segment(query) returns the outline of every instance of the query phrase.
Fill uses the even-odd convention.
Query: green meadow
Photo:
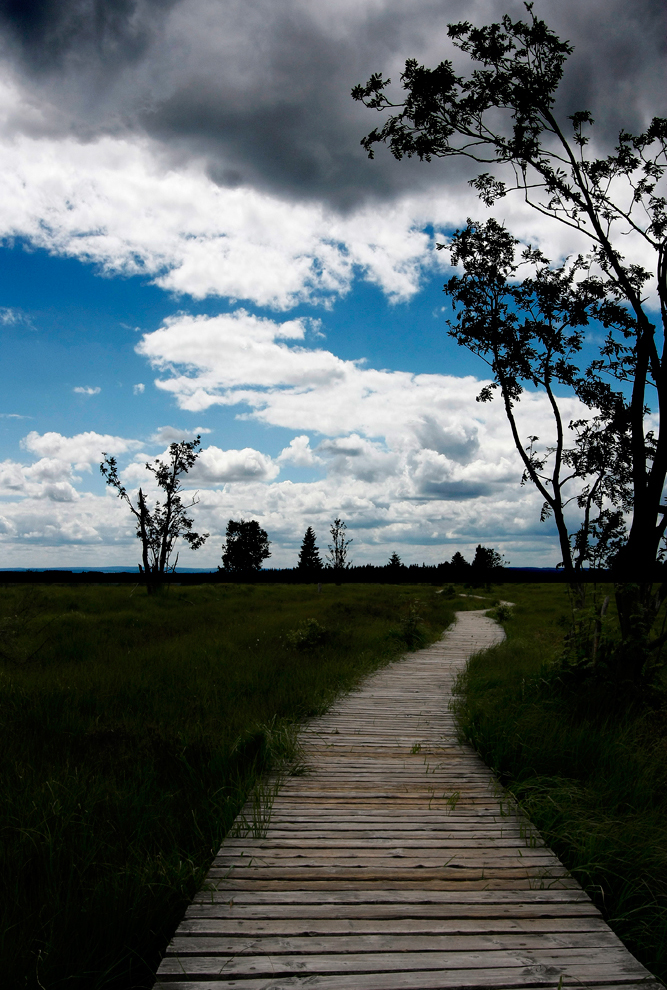
[[[0,962],[3,986],[39,990],[150,987],[162,951],[241,807],[264,773],[300,773],[297,728],[374,669],[439,637],[459,609],[493,607],[500,598],[515,601],[513,608],[491,610],[507,630],[506,642],[474,657],[460,678],[455,699],[463,737],[474,744],[629,947],[655,974],[667,979],[667,697],[659,679],[641,696],[572,661],[565,642],[571,614],[567,588],[557,585],[508,585],[490,590],[466,589],[473,599],[427,586],[333,585],[222,585],[170,589],[149,598],[141,587],[0,587],[1,868],[3,881]],[[605,635],[614,630],[612,605]]]
[[[649,689],[639,692],[627,683],[619,685],[601,661],[597,668],[577,662],[565,639],[572,618],[567,586],[552,585],[509,585],[495,591],[516,603],[509,613],[499,610],[507,636],[503,643],[474,657],[459,680],[455,703],[463,738],[472,743],[516,798],[544,838],[588,893],[629,949],[663,981],[667,980],[667,695],[664,680],[658,675]],[[613,588],[597,588],[598,600],[610,593],[611,602],[604,636],[614,636]]]
[[[433,588],[360,585],[266,586],[220,584],[167,590],[149,598],[141,587],[0,587],[0,763],[1,983],[8,988],[81,990],[150,987],[161,953],[242,804],[263,772],[299,772],[295,731],[299,723],[324,711],[338,694],[381,665],[440,636],[453,618],[453,602]]]

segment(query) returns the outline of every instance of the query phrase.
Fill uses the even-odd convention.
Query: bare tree
[[[193,441],[181,441],[170,444],[167,462],[157,459],[152,463],[146,463],[146,468],[154,475],[157,486],[164,494],[163,502],[156,501],[154,508],[149,510],[143,489],[139,488],[136,506],[119,478],[116,458],[103,452],[104,461],[100,464],[100,469],[108,485],[116,490],[118,497],[127,503],[137,522],[136,534],[142,545],[142,562],[139,566],[140,571],[145,577],[148,593],[152,593],[160,587],[167,574],[175,570],[178,560],[178,553],[172,563],[171,559],[178,538],[183,538],[193,550],[199,549],[209,536],[208,532],[201,535],[192,531],[193,521],[185,512],[199,502],[197,493],[188,504],[184,505],[181,497],[182,484],[181,479],[193,466],[199,454],[200,436]]]
[[[346,524],[340,518],[336,518],[333,523],[330,529],[332,544],[328,545],[327,564],[335,570],[343,570],[351,566],[347,559],[348,547],[353,539],[346,540]]]

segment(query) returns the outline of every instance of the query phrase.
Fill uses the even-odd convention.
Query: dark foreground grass
[[[78,587],[0,589],[0,750],[0,877],[0,982],[4,988],[88,990],[149,987],[162,952],[187,903],[201,884],[212,857],[259,774],[291,757],[289,727],[324,710],[338,693],[381,664],[439,635],[453,617],[453,604],[430,588],[325,585],[320,595],[314,586],[218,586],[173,589],[148,599],[143,589]]]
[[[471,660],[458,686],[457,708],[462,731],[516,797],[548,843],[583,886],[633,953],[662,980],[667,980],[667,704],[660,688],[648,698],[640,698],[600,677],[581,676],[559,663],[570,609],[566,587],[530,586],[505,587],[503,596],[517,601],[512,617],[504,622],[508,640]]]

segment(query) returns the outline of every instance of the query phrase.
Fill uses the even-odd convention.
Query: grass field
[[[582,675],[561,662],[570,612],[567,588],[559,586],[505,586],[500,596],[517,602],[511,617],[504,622],[508,640],[471,660],[460,682],[457,706],[462,732],[515,795],[546,840],[594,900],[610,924],[637,957],[660,978],[667,981],[667,693],[659,684],[644,698],[599,676]],[[609,622],[614,623],[612,603]]]
[[[0,983],[8,989],[88,990],[150,986],[161,952],[252,785],[264,770],[294,761],[293,726],[318,713],[365,674],[409,649],[437,638],[453,618],[453,603],[432,588],[355,585],[294,586],[206,585],[146,597],[145,590],[125,587],[0,588],[0,747],[0,873],[4,882],[0,908]]]

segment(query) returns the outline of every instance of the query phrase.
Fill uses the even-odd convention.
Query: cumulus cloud
[[[145,383],[138,383],[133,386],[133,393],[136,395],[142,394],[145,390]]]
[[[0,463],[0,496],[19,496],[34,499],[45,499],[57,502],[72,502],[78,498],[78,493],[71,482],[72,476],[71,466],[68,462],[54,458],[43,458],[32,465],[28,466],[9,460]]]
[[[330,458],[329,469],[331,473],[350,476],[361,481],[374,482],[390,477],[398,473],[399,469],[400,459],[397,453],[386,449],[384,445],[361,437],[355,433],[342,438],[338,437],[321,442],[317,449],[318,453]]]
[[[355,494],[350,504],[352,524],[379,531],[388,525],[389,507],[432,503],[426,511],[431,533],[443,534],[440,525],[434,529],[433,520],[442,512],[437,503],[449,504],[462,521],[459,505],[468,505],[467,512],[478,516],[477,503],[529,497],[518,485],[522,471],[500,403],[480,404],[475,401],[482,383],[471,376],[418,375],[367,368],[363,362],[342,360],[327,350],[308,344],[306,331],[299,321],[280,322],[253,317],[241,311],[221,317],[191,317],[181,313],[141,340],[137,348],[165,375],[155,383],[174,396],[180,407],[196,411],[218,403],[249,410],[241,413],[269,425],[318,433],[321,439],[313,446],[309,434],[300,433],[279,453],[277,464],[316,468],[327,480],[312,483],[312,490]],[[516,412],[521,432],[540,436],[543,448],[552,442],[551,413],[544,396],[526,392]],[[585,413],[575,398],[561,399],[566,422]],[[414,537],[418,510],[404,509],[408,519],[402,538]],[[296,491],[291,485],[280,491]]]
[[[424,270],[441,262],[435,255],[433,238],[421,229],[434,218],[430,203],[406,200],[378,210],[367,204],[349,215],[334,212],[319,202],[296,202],[246,186],[232,189],[215,185],[199,160],[188,161],[177,170],[166,165],[154,144],[145,138],[104,137],[83,146],[71,136],[57,140],[23,135],[2,138],[7,125],[0,112],[0,187],[5,205],[0,218],[0,237],[22,236],[46,250],[96,263],[108,274],[147,274],[163,289],[196,297],[226,296],[284,310],[301,301],[325,301],[347,292],[356,276],[368,278],[394,299],[407,299],[417,291]],[[0,81],[0,102],[22,117],[25,110],[16,93]]]
[[[155,381],[158,388],[173,395],[179,407],[196,412],[217,404],[246,406],[252,419],[297,431],[307,429],[331,438],[356,435],[370,439],[382,438],[392,450],[429,448],[462,465],[486,457],[482,442],[498,454],[512,449],[500,404],[476,404],[481,382],[472,376],[414,374],[365,368],[364,362],[344,360],[325,349],[307,346],[305,327],[297,319],[282,323],[249,315],[244,310],[215,317],[179,315],[168,320],[159,329],[144,336],[136,347],[165,376]],[[547,429],[549,413],[547,404],[539,397],[527,393],[523,402],[527,433]],[[574,401],[565,400],[566,417],[581,409]],[[333,446],[325,449],[334,457]],[[318,456],[326,450],[317,447]]]
[[[212,445],[201,450],[194,466],[182,481],[187,488],[211,485],[215,486],[232,482],[271,481],[278,475],[280,469],[271,457],[251,448],[223,450]],[[153,487],[153,474],[146,469],[146,462],[156,460],[168,461],[168,449],[154,458],[147,458],[144,453],[135,455],[134,462],[125,467],[121,474],[124,483]]]
[[[209,446],[203,450],[188,478],[189,483],[216,484],[245,481],[271,481],[279,474],[279,468],[269,456],[251,448],[245,448],[241,450],[223,450],[215,446]]]
[[[92,464],[99,464],[102,460],[103,452],[116,455],[137,449],[140,445],[139,441],[89,431],[69,437],[56,432],[40,434],[36,431],[32,431],[20,442],[23,449],[30,453],[45,458],[57,459],[63,463],[72,464],[77,471],[89,471]]]
[[[73,388],[73,392],[79,394],[90,396],[96,395],[100,393],[102,389],[98,386],[96,387],[86,386],[78,386]]]
[[[297,467],[311,467],[322,464],[322,459],[310,448],[310,438],[306,435],[301,435],[292,439],[289,445],[282,450],[278,456],[277,461],[281,464],[292,464]]]

